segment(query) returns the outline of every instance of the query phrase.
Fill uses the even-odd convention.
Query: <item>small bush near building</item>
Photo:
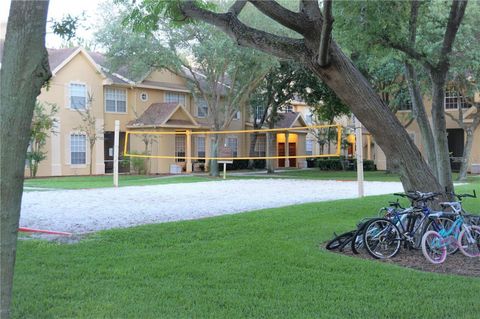
[[[141,175],[143,175],[147,174],[147,168],[146,170],[147,164],[147,159],[145,158],[131,157],[130,160],[131,169],[132,169],[134,173]],[[133,155],[144,155],[144,153],[132,152]]]
[[[352,170],[356,170],[356,159],[332,158],[334,159],[326,158],[327,159],[320,158],[315,161],[314,167],[318,167],[320,170],[329,171]],[[376,167],[373,160],[364,160],[363,165],[364,171],[375,171]]]
[[[227,164],[227,170],[235,170],[248,169],[249,160],[233,160],[233,164]],[[254,160],[254,168],[257,169],[265,169],[266,165],[266,161],[262,159],[258,159]],[[219,171],[223,170],[223,164],[219,164]]]

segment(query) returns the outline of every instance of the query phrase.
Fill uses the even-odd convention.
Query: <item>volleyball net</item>
[[[162,128],[157,130],[131,129],[126,131],[123,146],[123,157],[138,158],[167,159],[178,161],[204,161],[213,160],[222,161],[245,160],[290,160],[329,157],[340,157],[342,145],[344,139],[342,126],[336,125],[314,125],[285,128],[263,129],[215,131],[194,128],[190,129],[174,129]]]

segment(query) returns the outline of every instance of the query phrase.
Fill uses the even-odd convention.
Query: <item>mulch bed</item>
[[[363,248],[358,255],[354,254],[349,247],[346,247],[343,252],[336,250],[331,251],[353,257],[367,259],[378,262],[382,262],[392,264],[428,272],[432,272],[444,274],[453,274],[465,276],[480,276],[480,257],[476,258],[470,258],[465,256],[459,251],[452,255],[448,255],[446,261],[442,264],[436,265],[427,261],[423,255],[421,250],[408,250],[402,248],[396,256],[390,259],[383,260],[372,258]]]

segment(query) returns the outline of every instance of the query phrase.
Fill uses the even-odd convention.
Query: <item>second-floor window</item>
[[[69,162],[73,165],[79,165],[86,164],[86,135],[82,134],[71,134],[70,137],[70,150],[71,162]]]
[[[85,110],[87,106],[87,94],[86,85],[84,84],[74,83],[70,83],[69,87],[70,99],[70,107],[71,109],[80,110]]]
[[[203,118],[207,117],[208,113],[208,105],[205,99],[201,98],[200,98],[196,100],[197,115],[198,117]]]
[[[292,105],[287,104],[287,105],[284,106],[284,112],[287,113],[293,113],[294,111],[294,109]]]
[[[166,92],[165,95],[165,102],[168,103],[178,103],[183,105],[184,107],[185,105],[186,98],[184,93],[170,92]]]
[[[114,112],[125,113],[126,111],[126,90],[124,89],[106,88],[105,91],[105,108],[106,112]]]
[[[445,96],[444,101],[445,109],[451,109],[468,108],[471,106],[459,92],[452,89],[449,89],[445,90]]]
[[[226,140],[226,144],[232,151],[233,157],[237,157],[238,155],[238,151],[237,147],[238,145],[237,138],[235,137],[228,137]]]

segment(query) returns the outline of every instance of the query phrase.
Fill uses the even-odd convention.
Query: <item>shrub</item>
[[[130,157],[130,161],[131,167],[134,172],[135,173],[141,175],[145,175],[147,172],[146,168],[147,164],[147,159],[145,158],[134,157]],[[132,152],[133,155],[143,155],[146,153]]]
[[[320,170],[330,171],[341,170],[356,170],[357,163],[356,159],[352,159],[336,158],[332,159],[328,158],[319,158],[321,159],[316,159],[314,167],[319,167]],[[364,171],[376,171],[376,166],[372,160],[364,160],[363,165]]]
[[[249,160],[233,160],[233,164],[227,164],[227,170],[235,170],[248,169]],[[254,162],[254,168],[259,169],[264,169],[266,166],[266,161],[261,159],[255,159]],[[219,171],[223,170],[223,164],[219,164]]]

